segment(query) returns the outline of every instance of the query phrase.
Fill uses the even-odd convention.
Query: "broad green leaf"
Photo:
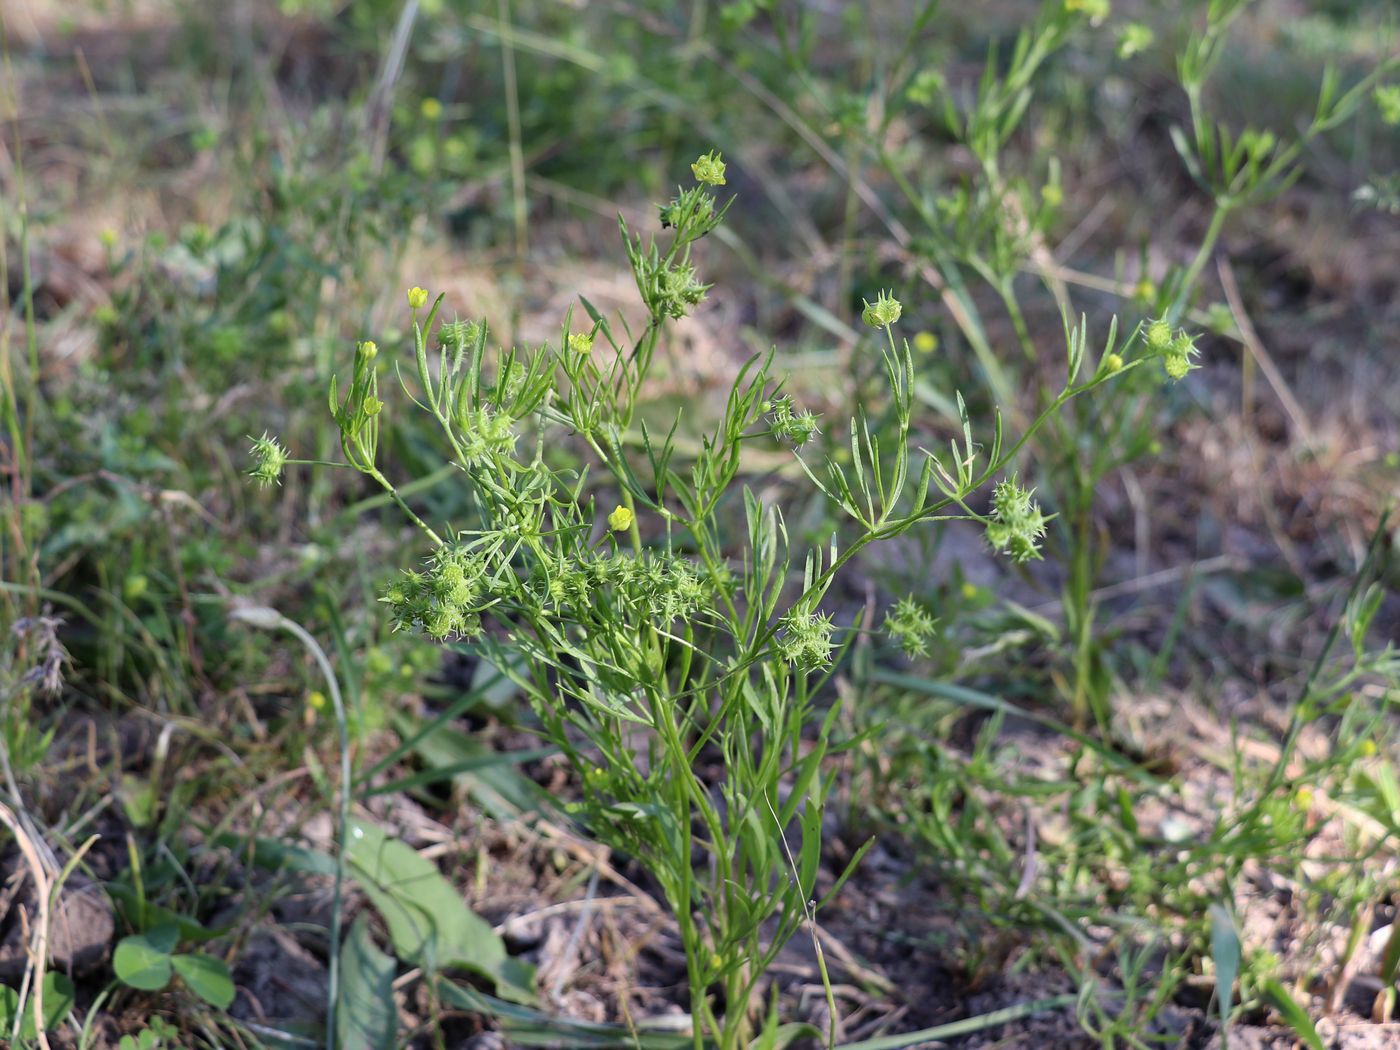
[[[533,999],[533,968],[507,956],[503,941],[488,924],[467,907],[458,891],[441,875],[436,866],[374,824],[354,821],[348,831],[347,867],[386,922],[397,957],[430,972],[460,967],[491,979],[500,995],[524,1001]]]
[[[341,948],[340,989],[335,1008],[336,1039],[339,1050],[395,1050],[397,1045],[398,1015],[393,996],[393,982],[397,969],[395,960],[378,949],[371,937],[366,916],[360,915]]]
[[[42,1005],[45,1029],[51,1031],[57,1029],[72,1010],[75,1002],[75,989],[68,977],[61,973],[51,971],[45,974],[42,984],[43,996]],[[17,1013],[21,1008],[18,991],[10,986],[0,985],[0,1034],[7,1035],[13,1029]],[[19,1028],[20,1037],[26,1044],[37,1037],[33,1014],[33,1003],[31,998],[23,1006],[24,1015]]]
[[[1217,1004],[1222,1027],[1227,1030],[1233,1007],[1233,987],[1239,972],[1241,957],[1241,945],[1231,916],[1223,906],[1217,904],[1210,907],[1212,957],[1214,962]]]
[[[200,953],[175,955],[170,959],[175,971],[192,991],[206,1002],[221,1010],[229,1008],[235,997],[235,989],[227,964],[215,956]]]
[[[167,985],[172,975],[171,954],[179,937],[179,928],[173,924],[164,923],[143,934],[136,934],[124,938],[118,943],[113,958],[113,966],[117,977],[130,987],[151,991],[162,989]]]

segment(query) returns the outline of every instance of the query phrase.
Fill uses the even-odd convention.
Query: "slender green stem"
[[[441,547],[445,545],[441,537],[409,507],[397,490],[379,470],[374,468],[366,472],[383,487],[391,499],[396,503],[406,516],[426,534],[434,546]]]
[[[327,979],[326,1050],[337,1050],[336,1009],[339,993],[340,967],[339,960],[342,931],[343,885],[353,778],[352,773],[347,716],[337,678],[326,654],[314,637],[299,624],[267,607],[236,608],[234,617],[261,629],[286,630],[295,636],[311,654],[327,683],[338,731],[339,757],[339,774],[335,869],[331,915]]]
[[[1197,252],[1186,270],[1182,285],[1184,294],[1189,297],[1192,293],[1207,261],[1212,253],[1222,231],[1224,223],[1232,208],[1230,204],[1218,201],[1205,235]]]

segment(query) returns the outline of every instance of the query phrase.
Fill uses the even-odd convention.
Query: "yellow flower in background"
[[[624,506],[618,505],[608,516],[607,521],[610,529],[614,531],[625,531],[631,528],[635,520],[635,516],[632,510]]]
[[[420,113],[426,120],[435,121],[442,117],[443,109],[442,103],[438,99],[431,97],[427,97],[422,100],[420,104]]]
[[[928,354],[937,350],[939,343],[937,335],[932,332],[925,330],[916,333],[913,339],[913,348],[921,353]]]

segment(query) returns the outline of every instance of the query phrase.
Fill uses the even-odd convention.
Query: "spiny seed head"
[[[261,438],[253,439],[251,454],[256,464],[249,474],[262,485],[280,484],[280,477],[285,467],[288,457],[286,450],[282,447],[276,438],[272,437],[265,432]]]
[[[1184,332],[1179,332],[1169,345],[1163,357],[1164,368],[1168,376],[1174,380],[1180,380],[1195,367],[1194,358],[1198,353],[1193,338]]]
[[[1149,349],[1156,353],[1165,353],[1170,346],[1172,339],[1172,332],[1170,324],[1164,319],[1159,319],[1151,322],[1148,326],[1145,333],[1145,340]]]
[[[634,523],[635,516],[632,510],[626,506],[618,505],[607,517],[608,526],[612,531],[621,532],[630,529]]]
[[[778,654],[788,663],[803,670],[818,670],[830,663],[833,649],[832,635],[834,631],[834,622],[830,616],[795,608],[778,621],[782,633],[777,643]]]
[[[703,301],[709,286],[700,281],[693,266],[687,262],[659,270],[656,276],[657,294],[656,303],[673,319],[679,320],[685,316],[689,310]]]
[[[1046,519],[1033,498],[1034,491],[1020,486],[1015,476],[997,483],[992,500],[993,509],[986,530],[988,541],[994,550],[1008,554],[1016,563],[1040,558],[1039,543],[1046,533]]]
[[[415,285],[407,291],[407,301],[411,309],[418,310],[426,305],[428,298],[428,292],[424,289]]]
[[[903,598],[887,613],[883,628],[891,640],[895,642],[906,655],[912,658],[927,655],[928,641],[935,632],[935,619],[911,597]]]
[[[444,322],[439,328],[438,338],[442,345],[451,349],[463,349],[476,343],[480,337],[482,329],[482,322],[455,320],[451,322]]]
[[[902,313],[902,304],[887,293],[882,291],[874,304],[863,300],[864,308],[861,319],[868,325],[877,328],[887,328],[899,320]]]
[[[794,447],[802,447],[815,437],[819,431],[817,417],[809,411],[795,412],[792,399],[784,394],[768,403],[768,410],[770,414],[769,429],[773,437]]]
[[[697,159],[691,166],[694,176],[698,182],[712,186],[721,186],[726,184],[725,173],[726,167],[720,155],[712,151]]]

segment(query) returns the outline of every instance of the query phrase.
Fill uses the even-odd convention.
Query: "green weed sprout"
[[[378,465],[380,356],[374,342],[359,343],[347,393],[329,398],[346,463],[386,488],[430,542],[427,560],[390,583],[381,598],[396,628],[473,646],[522,689],[538,720],[538,732],[564,755],[581,786],[574,814],[601,843],[635,858],[656,880],[677,923],[686,956],[695,1046],[743,1047],[776,1018],[761,996],[761,981],[781,948],[840,887],[863,851],[822,895],[818,892],[823,812],[836,775],[828,766],[840,702],[822,689],[859,632],[822,603],[837,576],[863,549],[919,526],[954,519],[981,522],[992,545],[1019,560],[1034,556],[1045,523],[1029,492],[1003,475],[1022,448],[1069,400],[1152,359],[1123,360],[1112,332],[1100,359],[1117,362],[1079,381],[1088,337],[1083,324],[1067,329],[1067,379],[1062,390],[1013,442],[997,418],[985,443],[977,440],[960,396],[962,438],[945,456],[913,446],[915,355],[893,335],[903,307],[887,293],[865,307],[864,320],[880,332],[892,431],[873,433],[864,409],[847,426],[848,459],[811,453],[819,422],[780,391],[773,349],[746,362],[728,394],[721,422],[682,463],[674,438],[634,420],[662,329],[700,304],[710,287],[698,278],[691,251],[728,209],[713,196],[726,174],[717,154],[695,161],[695,181],[659,211],[669,245],[621,231],[647,320],[639,333],[620,332],[585,300],[588,328],[576,331],[571,311],[554,347],[493,349],[486,325],[471,320],[436,324],[444,301],[411,289],[413,355],[398,375],[404,392],[431,419],[477,510],[474,520],[432,528],[407,507]],[[791,539],[781,510],[740,482],[746,444],[775,441],[790,447],[802,474],[850,520],[845,537],[802,552]],[[934,628],[931,614],[907,600],[890,611],[884,629],[908,654],[921,653]],[[271,438],[256,443],[256,476],[268,480],[290,461]],[[972,509],[978,490],[999,479],[988,515]],[[580,469],[557,451],[567,444],[591,461]]]

